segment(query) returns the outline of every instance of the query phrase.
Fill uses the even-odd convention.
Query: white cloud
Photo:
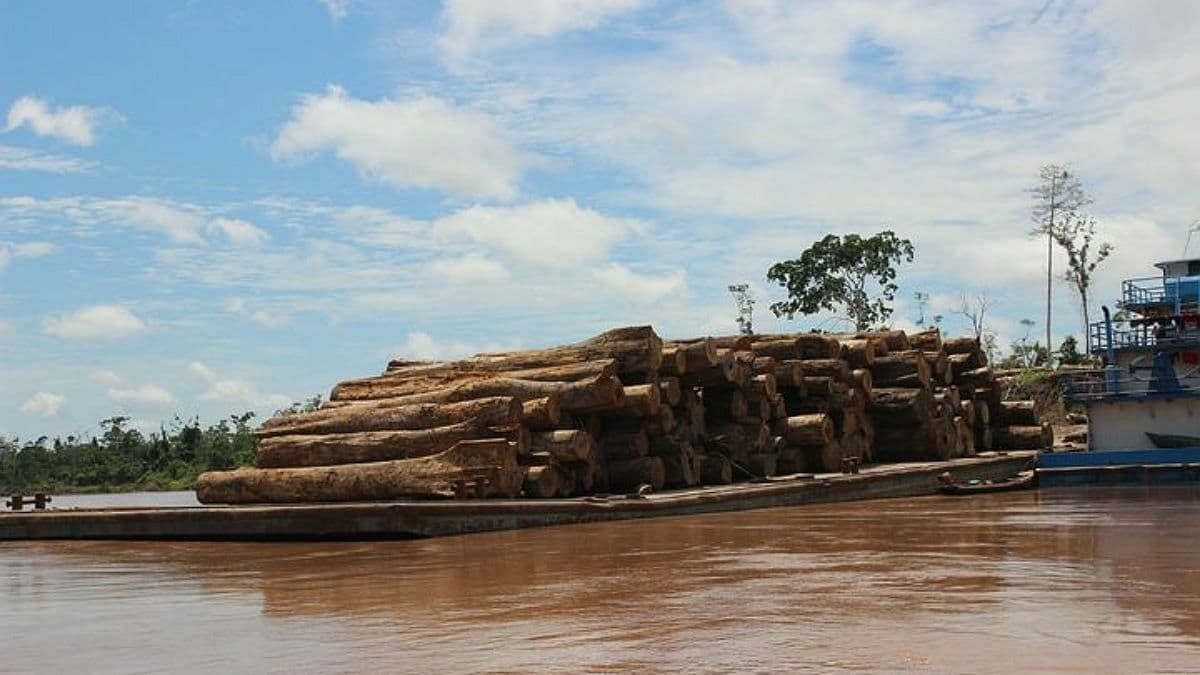
[[[82,146],[92,146],[95,141],[95,129],[104,118],[116,115],[107,109],[79,105],[51,108],[44,99],[31,96],[24,96],[13,103],[8,112],[6,132],[27,125],[36,135],[52,137],[70,144]]]
[[[247,318],[252,321],[268,328],[276,328],[286,325],[291,322],[291,317],[285,313],[278,313],[260,309],[252,309],[244,298],[231,298],[226,305],[226,310],[233,314]]]
[[[169,408],[175,403],[175,399],[171,392],[159,385],[148,384],[139,387],[127,388],[114,387],[109,389],[107,393],[109,398],[116,403],[127,404],[143,407],[164,409]]]
[[[252,247],[261,245],[269,239],[270,235],[264,230],[244,220],[225,218],[216,218],[208,223],[208,230],[222,234],[229,242],[238,246]]]
[[[132,196],[117,198],[103,198],[80,196],[43,199],[29,196],[0,197],[0,213],[11,219],[24,221],[35,224],[48,217],[64,219],[77,224],[85,231],[94,232],[101,226],[117,228],[129,228],[161,234],[173,243],[203,247],[206,243],[202,234],[206,231],[207,209],[193,204],[152,197]],[[221,225],[209,229],[232,237]],[[239,228],[234,225],[229,228],[238,233]]]
[[[29,149],[11,146],[0,145],[0,169],[24,171],[37,171],[56,174],[77,173],[89,170],[95,166],[94,162],[51,154]]]
[[[521,260],[545,267],[566,268],[603,258],[614,243],[631,233],[643,230],[645,225],[637,221],[610,217],[593,210],[579,206],[573,199],[550,199],[512,207],[493,207],[475,206],[436,220],[434,224],[435,235],[445,239],[463,235],[477,242],[491,245]]]
[[[252,383],[244,379],[221,377],[204,363],[196,361],[189,364],[188,370],[206,383],[209,387],[200,396],[200,400],[217,401],[229,405],[242,405],[259,408],[279,408],[290,404],[293,399],[282,394],[268,394],[261,391]]]
[[[487,0],[446,0],[443,11],[443,21],[446,25],[446,31],[439,41],[441,47],[452,59],[461,59],[475,52],[510,44],[528,38],[545,38],[566,31],[594,28],[613,16],[634,10],[647,4],[647,0],[526,0],[516,3]]]
[[[332,21],[336,23],[342,19],[347,15],[349,7],[353,0],[318,0],[319,3],[323,5],[329,14]]]
[[[98,370],[92,374],[91,379],[96,382],[109,387],[118,387],[121,383],[121,378],[114,372],[110,370]]]
[[[613,263],[597,271],[596,277],[629,300],[645,302],[653,302],[669,296],[679,295],[686,288],[685,277],[683,271],[677,271],[661,276],[654,276],[638,274],[621,264]]]
[[[62,338],[86,340],[103,340],[124,338],[143,332],[147,328],[146,323],[125,307],[114,305],[98,305],[46,318],[42,323],[43,332]]]
[[[52,244],[47,242],[38,242],[10,243],[0,242],[0,270],[4,270],[13,258],[34,258],[46,256],[55,251],[56,247]]]
[[[509,278],[508,270],[501,263],[476,253],[470,253],[460,257],[435,260],[429,265],[432,273],[449,281],[457,283],[484,283],[502,281]]]
[[[414,360],[445,360],[461,358],[480,351],[461,341],[439,341],[426,332],[414,331],[408,334],[405,342],[390,350],[389,357]]]
[[[23,403],[20,407],[20,411],[29,414],[34,414],[46,417],[53,417],[62,409],[66,401],[65,397],[61,395],[43,391],[39,391]]]
[[[276,160],[299,159],[331,149],[339,158],[354,165],[365,177],[399,188],[434,189],[461,197],[511,199],[516,193],[516,183],[522,171],[534,161],[514,145],[497,123],[483,112],[458,107],[432,96],[417,96],[402,100],[384,99],[374,102],[350,98],[342,88],[330,85],[324,93],[308,95],[293,109],[291,119],[281,127],[269,150]]]

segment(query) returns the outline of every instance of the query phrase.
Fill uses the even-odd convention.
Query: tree
[[[1081,365],[1087,361],[1087,357],[1078,350],[1078,344],[1076,338],[1069,334],[1062,342],[1058,351],[1059,357],[1059,362],[1064,365]]]
[[[1065,165],[1047,164],[1041,168],[1037,185],[1030,189],[1034,202],[1031,212],[1035,225],[1030,233],[1031,237],[1045,236],[1047,240],[1046,336],[1046,345],[1052,345],[1052,324],[1053,248],[1056,238],[1055,234],[1064,219],[1072,219],[1080,216],[1081,209],[1093,201],[1086,193],[1078,179],[1069,173]]]
[[[734,295],[738,310],[738,315],[736,319],[739,326],[739,333],[746,335],[753,335],[753,329],[752,323],[753,319],[753,310],[755,303],[755,299],[748,284],[742,283],[728,286],[728,290]]]
[[[997,337],[994,331],[986,329],[986,316],[989,310],[998,303],[985,292],[980,292],[973,298],[969,298],[964,291],[960,296],[960,307],[956,312],[969,321],[974,335],[987,355],[989,362],[993,361],[997,347]]]
[[[1061,225],[1056,227],[1053,235],[1056,242],[1067,254],[1068,269],[1064,276],[1067,281],[1071,283],[1078,296],[1082,307],[1083,329],[1085,348],[1090,353],[1089,337],[1090,319],[1088,302],[1093,272],[1111,253],[1114,247],[1109,243],[1100,241],[1093,250],[1096,222],[1094,218],[1084,215],[1074,215],[1063,220]]]
[[[895,283],[897,265],[914,260],[914,248],[910,240],[898,238],[892,231],[884,231],[866,239],[854,233],[841,237],[830,234],[815,243],[798,258],[774,264],[767,273],[767,279],[777,283],[787,289],[788,299],[771,304],[775,316],[793,318],[798,313],[807,315],[841,309],[858,330],[866,330],[887,320],[893,311],[889,305],[894,299],[898,287]]]

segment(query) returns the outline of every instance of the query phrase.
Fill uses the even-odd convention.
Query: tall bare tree
[[[960,296],[960,306],[956,313],[967,319],[970,323],[974,334],[987,354],[989,362],[993,361],[997,349],[995,332],[987,329],[986,324],[986,318],[988,311],[996,305],[998,301],[990,297],[986,291],[977,294],[971,299],[964,291]]]
[[[1046,345],[1052,344],[1052,325],[1053,249],[1056,238],[1055,234],[1065,220],[1081,217],[1081,210],[1092,201],[1077,178],[1070,173],[1066,165],[1048,164],[1041,168],[1037,185],[1030,189],[1034,203],[1031,213],[1035,225],[1030,234],[1031,238],[1045,236],[1047,241],[1046,334]]]
[[[1068,268],[1064,275],[1078,295],[1082,306],[1083,332],[1086,353],[1090,353],[1090,342],[1089,335],[1090,319],[1088,301],[1093,274],[1097,266],[1111,254],[1113,247],[1109,242],[1095,242],[1095,219],[1082,213],[1063,219],[1053,232],[1054,239],[1067,255],[1068,261]]]
[[[739,326],[739,333],[746,335],[753,335],[753,311],[756,301],[748,283],[728,285],[728,290],[733,294],[738,310],[737,322]]]

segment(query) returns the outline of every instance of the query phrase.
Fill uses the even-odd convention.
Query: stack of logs
[[[838,471],[859,463],[947,459],[992,449],[1035,449],[1049,446],[1048,427],[1038,424],[1031,402],[1004,403],[977,339],[942,339],[938,331],[732,336],[663,342],[650,326],[614,329],[584,342],[542,350],[484,354],[453,362],[392,361],[383,375],[339,383],[327,403],[315,411],[272,418],[261,427],[258,467],[201,475],[196,494],[205,503],[344,501],[429,497],[561,497],[722,484],[783,474]]]

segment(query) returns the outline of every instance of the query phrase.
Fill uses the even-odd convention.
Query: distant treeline
[[[54,493],[75,492],[113,492],[143,490],[185,490],[194,488],[196,477],[202,472],[255,464],[257,445],[253,412],[245,412],[202,428],[198,419],[183,420],[177,417],[170,423],[149,434],[128,427],[129,417],[117,416],[101,421],[101,434],[93,437],[39,438],[32,440],[0,438],[0,495],[27,494],[39,491]],[[321,403],[318,397],[275,413],[286,414],[313,409]]]

